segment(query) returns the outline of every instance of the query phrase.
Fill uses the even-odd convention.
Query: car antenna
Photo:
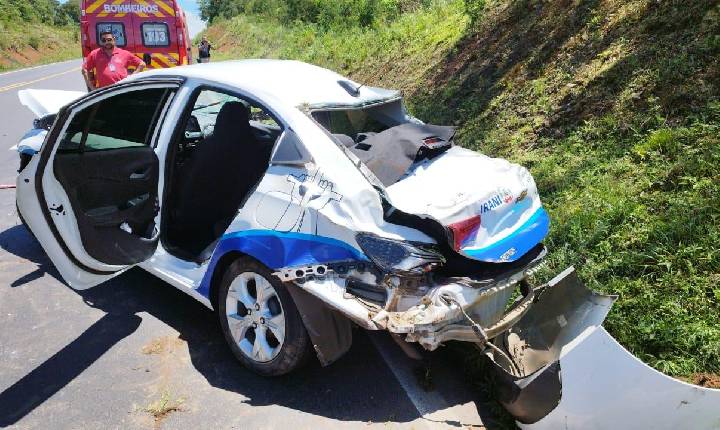
[[[355,97],[359,96],[359,89],[365,85],[363,84],[356,86],[350,81],[346,80],[338,80],[337,83],[352,96]]]

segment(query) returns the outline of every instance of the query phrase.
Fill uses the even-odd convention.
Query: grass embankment
[[[714,1],[674,1],[634,0],[581,1],[489,0],[479,18],[471,24],[460,2],[440,3],[403,14],[389,22],[368,27],[322,28],[308,23],[280,24],[268,18],[241,16],[217,22],[207,30],[221,58],[271,57],[299,59],[334,69],[366,84],[403,89],[412,113],[428,122],[458,125],[461,145],[523,164],[533,173],[553,222],[547,243],[551,251],[547,268],[539,277],[546,279],[568,265],[575,265],[590,288],[620,295],[605,326],[626,347],[656,369],[678,376],[701,372],[720,372],[720,31],[720,6]]]
[[[76,25],[70,26],[53,26],[41,23],[17,22],[9,22],[0,20],[0,71],[4,71],[77,58],[81,58],[81,54],[79,38],[79,30]]]

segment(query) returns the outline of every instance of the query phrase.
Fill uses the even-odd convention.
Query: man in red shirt
[[[102,46],[94,50],[85,58],[82,69],[82,73],[89,90],[91,91],[97,88],[111,85],[123,79],[129,75],[128,67],[132,66],[136,67],[134,73],[141,72],[147,65],[139,58],[127,51],[116,47],[114,35],[107,31],[100,34]]]

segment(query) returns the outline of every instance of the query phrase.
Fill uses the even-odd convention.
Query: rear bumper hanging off
[[[509,331],[495,339],[494,343],[503,353],[493,351],[489,354],[496,366],[499,400],[517,420],[520,427],[530,429],[549,429],[566,428],[575,429],[642,428],[665,429],[688,428],[703,429],[720,428],[720,390],[699,387],[673,379],[649,367],[626,350],[601,327],[616,297],[593,292],[583,285],[573,268],[569,268],[536,292],[536,301],[531,310]]]

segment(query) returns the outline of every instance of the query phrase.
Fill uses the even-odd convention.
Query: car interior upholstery
[[[243,102],[231,101],[223,104],[218,113],[212,134],[199,141],[189,153],[181,154],[182,164],[176,165],[168,194],[165,229],[165,247],[179,257],[202,262],[210,255],[215,244],[232,221],[243,201],[262,177],[268,166],[273,143],[257,137],[250,123],[250,110]]]
[[[156,230],[154,220],[157,213],[157,194],[159,174],[159,160],[150,144],[158,116],[170,93],[166,88],[151,88],[120,94],[100,101],[73,113],[72,119],[60,141],[52,166],[54,174],[66,193],[76,219],[82,244],[88,255],[107,264],[128,265],[144,261],[154,253],[157,242],[153,240]],[[66,208],[61,205],[50,209],[58,213],[65,213]]]

